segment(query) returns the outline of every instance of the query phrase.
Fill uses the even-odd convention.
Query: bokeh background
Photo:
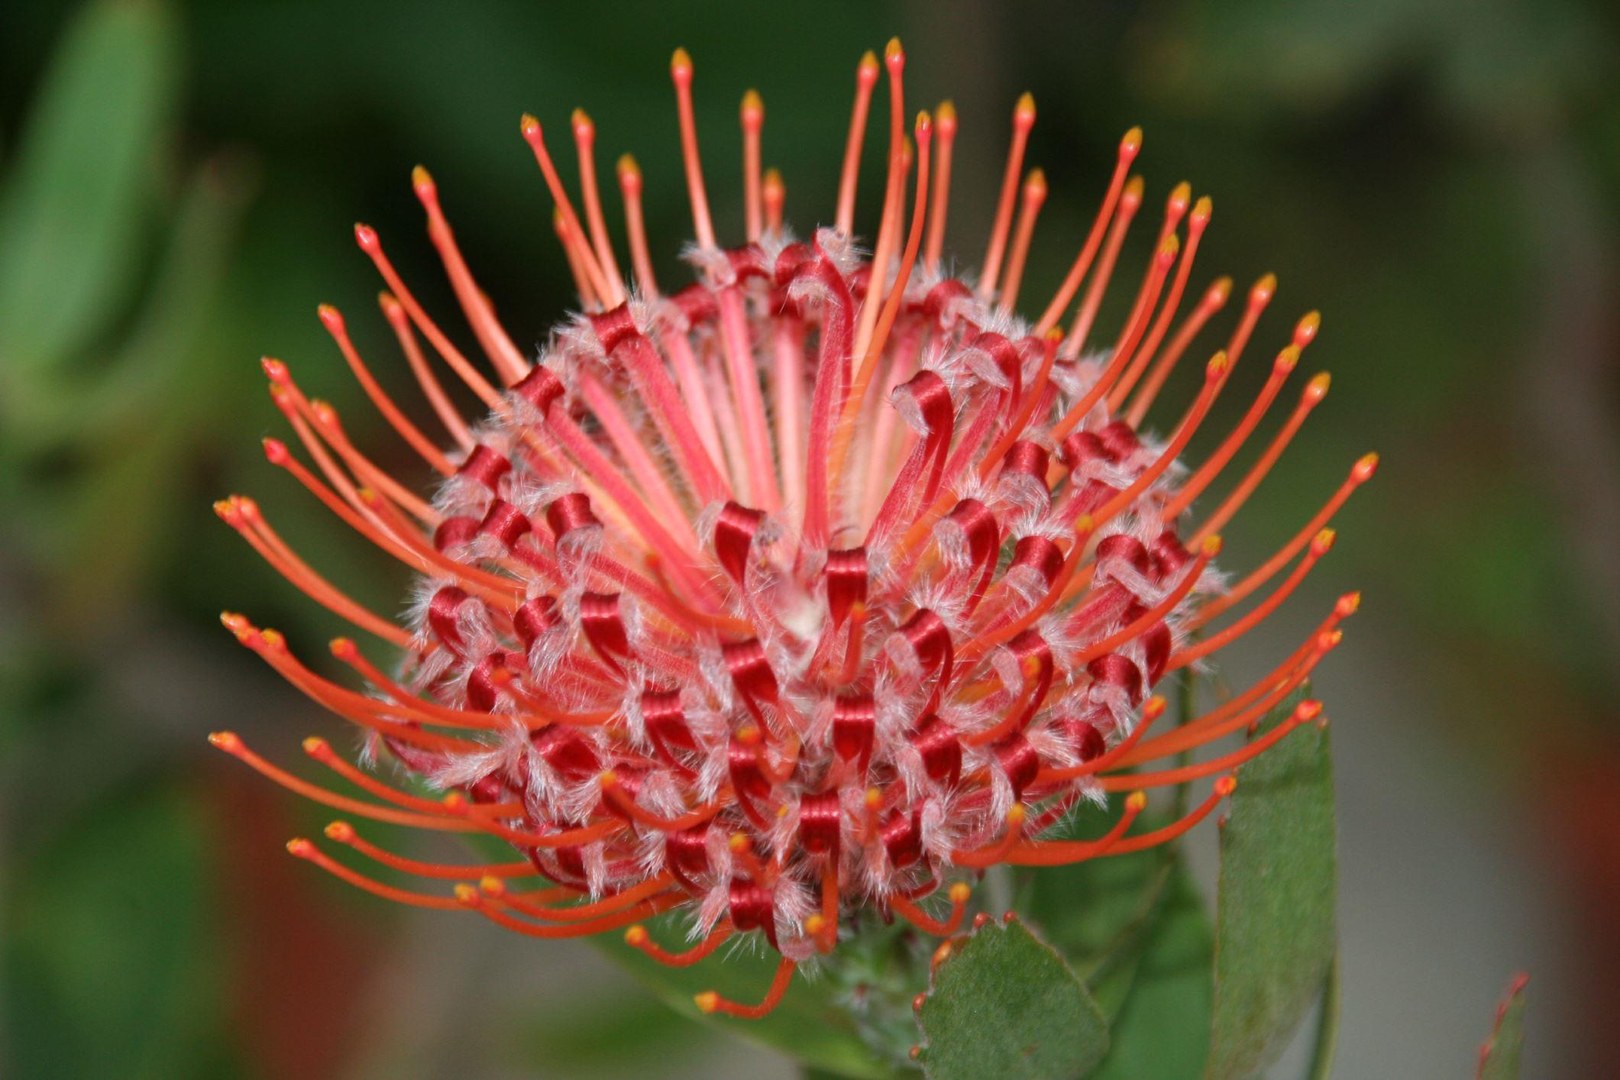
[[[1340,543],[1303,601],[1233,662],[1241,678],[1351,581],[1366,601],[1317,685],[1334,716],[1341,816],[1342,1076],[1466,1076],[1508,976],[1532,972],[1527,1076],[1620,1076],[1620,919],[1620,194],[1620,10],[1603,0],[1006,4],[605,5],[191,0],[8,1],[0,7],[0,779],[0,1072],[12,1077],[793,1076],[788,1062],[680,1021],[584,947],[514,941],[483,921],[398,909],[350,891],[284,856],[281,841],[326,819],[206,747],[205,732],[229,724],[294,763],[303,734],[344,737],[336,724],[275,680],[217,626],[221,607],[244,610],[314,651],[340,627],[273,576],[209,510],[215,496],[249,490],[316,564],[376,608],[394,609],[407,583],[262,461],[257,438],[277,428],[256,360],[273,353],[340,408],[359,399],[313,308],[337,302],[371,356],[389,355],[372,271],[349,237],[355,218],[372,221],[427,299],[446,301],[407,181],[412,164],[430,165],[461,239],[519,341],[538,342],[572,298],[541,185],[516,124],[525,109],[559,130],[574,104],[591,108],[603,167],[625,148],[641,157],[660,276],[673,280],[685,222],[667,59],[676,44],[694,51],[712,191],[724,231],[739,234],[736,101],[752,85],[767,101],[766,156],[787,176],[789,217],[803,228],[829,217],[855,59],[900,33],[914,102],[954,97],[962,120],[951,240],[971,264],[981,253],[1014,97],[1031,89],[1040,103],[1031,156],[1052,182],[1025,295],[1053,288],[1096,201],[1121,131],[1143,123],[1150,208],[1185,176],[1217,204],[1199,279],[1278,272],[1282,286],[1255,352],[1276,349],[1296,315],[1319,306],[1325,327],[1307,360],[1336,379],[1286,464],[1229,535],[1228,559],[1251,564],[1302,522],[1360,452],[1380,450],[1384,468],[1341,517]],[[347,423],[362,446],[381,432],[356,408]]]

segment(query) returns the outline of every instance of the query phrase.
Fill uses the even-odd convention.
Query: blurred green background
[[[448,302],[407,181],[418,160],[432,168],[463,245],[519,342],[537,343],[573,298],[517,115],[529,109],[558,131],[576,103],[597,120],[599,166],[632,149],[646,172],[652,243],[666,281],[687,228],[666,62],[675,44],[693,50],[711,186],[722,230],[739,235],[736,101],[752,85],[767,101],[766,158],[786,174],[789,219],[804,229],[829,217],[855,59],[899,32],[913,102],[955,98],[962,121],[951,243],[971,265],[982,250],[1014,97],[1031,89],[1040,108],[1030,156],[1052,183],[1024,295],[1053,288],[1094,205],[1122,130],[1143,123],[1150,208],[1185,176],[1218,207],[1195,280],[1278,272],[1282,289],[1254,350],[1275,350],[1300,312],[1322,308],[1325,327],[1307,362],[1334,371],[1334,389],[1279,473],[1229,534],[1228,565],[1252,565],[1309,515],[1360,452],[1379,449],[1384,469],[1341,516],[1340,544],[1304,599],[1233,660],[1234,678],[1253,673],[1349,582],[1366,601],[1317,686],[1336,722],[1340,796],[1344,1010],[1340,1075],[1465,1075],[1509,973],[1533,972],[1527,1076],[1620,1075],[1620,1045],[1608,1033],[1620,999],[1620,507],[1620,12],[1604,0],[1004,4],[553,5],[510,3],[7,0],[0,13],[0,1074],[22,1077],[789,1076],[786,1061],[687,1025],[580,947],[511,940],[485,922],[395,908],[350,891],[284,856],[280,842],[326,820],[207,748],[205,732],[229,724],[287,762],[304,734],[345,735],[218,629],[219,608],[241,609],[313,652],[340,627],[273,576],[210,511],[213,497],[245,489],[321,570],[379,609],[394,610],[408,583],[263,463],[258,436],[280,432],[255,364],[268,352],[341,408],[360,398],[313,313],[318,301],[338,303],[368,356],[393,355],[351,222],[371,221],[430,307]],[[354,408],[347,425],[361,446],[381,432]]]

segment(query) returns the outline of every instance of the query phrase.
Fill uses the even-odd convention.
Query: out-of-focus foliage
[[[767,99],[766,155],[787,177],[789,218],[806,229],[831,205],[854,58],[896,32],[906,37],[917,104],[953,95],[963,119],[951,240],[969,264],[979,256],[1013,97],[1027,87],[1040,103],[1031,156],[1052,181],[1025,293],[1052,287],[1085,226],[1119,131],[1144,123],[1150,200],[1187,175],[1218,207],[1200,264],[1247,280],[1275,268],[1288,310],[1324,309],[1324,334],[1309,356],[1339,376],[1297,452],[1227,540],[1250,563],[1300,524],[1361,451],[1383,452],[1381,477],[1350,505],[1333,576],[1366,589],[1365,633],[1404,658],[1420,691],[1399,719],[1416,737],[1439,740],[1447,785],[1486,790],[1556,838],[1532,872],[1584,897],[1566,922],[1592,972],[1570,994],[1591,1016],[1556,1018],[1539,994],[1534,1025],[1562,1023],[1564,1038],[1532,1036],[1526,1057],[1557,1043],[1577,1075],[1614,1072],[1614,1048],[1579,1042],[1614,1012],[1614,881],[1585,862],[1620,839],[1598,808],[1620,767],[1615,655],[1620,654],[1620,432],[1614,383],[1620,267],[1620,113],[1615,14],[1603,0],[1119,5],[853,4],[566,7],[522,2],[137,0],[0,4],[0,874],[1,1072],[7,1075],[291,1076],[708,1074],[711,1037],[622,980],[552,968],[551,952],[447,929],[452,917],[406,915],[284,865],[278,842],[325,820],[207,756],[200,737],[223,716],[267,748],[341,730],[256,669],[211,622],[221,606],[239,607],[313,645],[340,626],[292,594],[209,513],[210,498],[246,488],[323,572],[381,611],[397,609],[406,581],[270,473],[255,442],[275,417],[254,368],[260,353],[282,356],[309,390],[347,409],[358,397],[312,310],[337,302],[368,356],[390,348],[367,265],[348,240],[353,218],[372,220],[430,305],[446,301],[406,178],[417,159],[433,167],[461,240],[519,341],[537,345],[569,299],[540,184],[515,129],[524,108],[558,124],[575,103],[591,109],[603,156],[635,150],[648,177],[647,210],[659,272],[673,280],[687,225],[665,67],[672,45],[691,47],[719,227],[736,231],[735,99],[756,84]],[[1201,1068],[1212,1004],[1210,910],[1180,863],[1145,854],[1006,884],[1039,933],[1062,951],[1112,1024],[1114,1048],[1099,1075],[1189,1075]],[[908,1000],[873,955],[869,973],[819,990]],[[388,459],[394,444],[356,408],[344,414],[354,438]],[[1356,723],[1356,686],[1339,681],[1328,696],[1345,723]],[[1233,409],[1263,366],[1234,375]],[[893,1026],[855,1036],[890,1046]]]
[[[1523,977],[1517,977],[1509,989],[1506,999],[1501,1003],[1491,1034],[1481,1049],[1478,1075],[1480,1080],[1516,1080],[1519,1074],[1520,1060],[1524,1039],[1523,1027],[1527,1002],[1526,990],[1527,982]]]

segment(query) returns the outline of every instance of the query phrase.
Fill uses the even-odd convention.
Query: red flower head
[[[1230,295],[1229,279],[1215,281],[1178,317],[1212,204],[1175,187],[1127,317],[1111,342],[1093,338],[1101,301],[1144,190],[1129,174],[1141,133],[1127,133],[1099,212],[1063,284],[1031,323],[1015,313],[1022,271],[1047,185],[1038,169],[1019,182],[1035,103],[1020,99],[989,245],[977,279],[948,275],[941,258],[956,116],[948,104],[904,130],[900,47],[862,60],[834,224],[798,241],[784,229],[782,180],[759,169],[763,105],[751,91],[741,104],[747,242],[721,248],[708,211],[685,51],[671,64],[695,233],[696,284],[666,294],[653,279],[641,217],[642,174],[628,157],[618,165],[635,287],[625,284],[603,219],[589,118],[575,112],[580,204],[565,191],[537,120],[521,124],[556,205],[556,227],[584,312],[559,326],[533,362],[509,337],[463,259],[426,170],[413,175],[432,239],[493,378],[458,348],[402,283],[370,227],[355,233],[387,284],[381,307],[449,443],[423,432],[373,379],[334,308],[319,315],[372,402],[442,481],[431,500],[413,493],[349,441],[332,407],[305,397],[281,362],[265,360],[272,393],[311,465],[273,439],[266,454],[353,529],[421,575],[404,626],[366,610],[300,559],[244,497],[217,508],[260,554],[311,597],[404,655],[393,676],[345,638],[331,646],[367,691],[322,679],[295,657],[279,634],[226,614],[235,635],[312,698],[362,727],[368,764],[385,752],[444,797],[400,791],[313,738],[305,751],[376,801],[336,794],[273,766],[227,732],[212,741],[275,780],[356,817],[504,838],[522,858],[489,866],[424,864],[379,849],[342,821],[326,835],[388,869],[457,884],[451,895],[385,884],[299,839],[289,849],[363,889],[413,905],[469,910],[536,938],[619,930],[657,959],[687,964],[736,934],[758,933],[783,956],[776,980],[758,1006],[699,995],[703,1009],[760,1016],[779,1000],[797,963],[834,948],[849,912],[876,907],[937,935],[955,932],[979,871],[993,864],[1051,865],[1132,851],[1172,839],[1206,816],[1233,785],[1231,770],[1321,711],[1313,701],[1247,747],[1190,767],[1156,764],[1248,726],[1294,691],[1337,639],[1353,593],[1264,678],[1209,713],[1149,736],[1165,705],[1153,688],[1249,631],[1288,596],[1333,543],[1327,522],[1376,465],[1365,457],[1311,522],[1260,567],[1232,581],[1216,572],[1217,531],[1240,509],[1328,388],[1314,377],[1278,433],[1226,496],[1196,519],[1188,512],[1251,438],[1319,327],[1314,312],[1299,321],[1252,406],[1196,469],[1178,461],[1238,363],[1276,282],[1261,278],[1186,410],[1156,437],[1140,427],[1168,375]],[[883,66],[889,82],[889,167],[872,257],[852,241],[857,172],[869,105]],[[1209,777],[1214,791],[1179,822],[1133,833],[1147,790]],[[1109,792],[1130,792],[1105,836],[1085,842],[1053,836],[1076,803],[1107,807]],[[670,955],[638,923],[675,907],[689,912],[695,946]],[[472,425],[450,405],[434,360],[451,369],[489,411]]]

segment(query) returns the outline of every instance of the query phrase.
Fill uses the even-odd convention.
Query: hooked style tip
[[[1278,282],[1275,274],[1268,272],[1258,279],[1251,289],[1250,298],[1250,303],[1256,305],[1268,303],[1275,294]]]
[[[678,47],[673,52],[670,65],[671,77],[679,84],[689,84],[693,74],[693,63],[689,52],[683,47]]]
[[[1034,96],[1029,92],[1024,92],[1018,99],[1015,105],[1013,119],[1015,126],[1019,127],[1026,131],[1032,126],[1036,118],[1036,108]]]
[[[1311,343],[1319,332],[1321,321],[1320,312],[1313,310],[1301,318],[1296,326],[1293,341],[1296,346],[1303,348]]]

